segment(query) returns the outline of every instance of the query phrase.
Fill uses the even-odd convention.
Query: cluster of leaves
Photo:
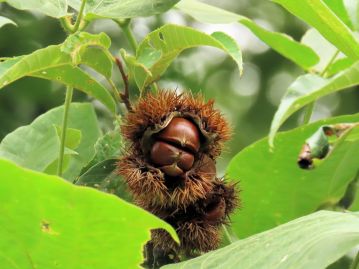
[[[297,78],[289,87],[273,119],[269,136],[249,146],[234,157],[227,169],[228,178],[240,180],[243,208],[233,216],[231,230],[233,237],[248,237],[200,257],[163,268],[238,268],[238,263],[243,268],[326,268],[359,243],[359,217],[357,213],[328,212],[312,213],[319,209],[359,210],[359,198],[354,197],[358,182],[359,159],[354,157],[359,150],[359,114],[328,119],[309,124],[314,102],[319,98],[359,84],[359,43],[355,36],[359,26],[357,12],[359,5],[356,1],[304,0],[300,2],[292,0],[274,0],[311,26],[299,43],[285,34],[265,30],[249,18],[194,0],[81,1],[77,0],[26,1],[6,0],[9,5],[22,10],[31,9],[59,19],[69,35],[63,43],[37,50],[30,54],[1,60],[0,65],[0,89],[24,77],[35,77],[58,82],[67,86],[67,90],[74,88],[101,102],[114,118],[116,128],[105,134],[101,132],[93,106],[89,103],[74,103],[50,110],[33,121],[30,125],[22,127],[7,135],[0,144],[0,181],[0,254],[0,266],[6,268],[137,268],[142,260],[141,247],[149,238],[149,229],[164,228],[176,238],[175,231],[167,224],[122,199],[127,199],[121,179],[114,174],[115,161],[121,152],[122,143],[118,128],[123,97],[112,80],[115,60],[109,50],[112,41],[105,33],[93,34],[84,31],[88,24],[99,18],[112,19],[118,23],[132,42],[134,53],[123,50],[120,52],[130,78],[142,93],[157,87],[156,82],[183,50],[199,46],[210,46],[222,50],[237,63],[240,75],[242,71],[242,57],[240,49],[234,39],[222,32],[216,32],[209,35],[189,27],[168,24],[148,34],[138,45],[130,34],[130,18],[160,14],[174,7],[203,23],[240,23],[273,49],[299,66],[307,73]],[[352,123],[346,133],[334,141],[310,138],[312,149],[326,147],[326,152],[310,171],[300,169],[297,164],[297,158],[303,143],[324,126],[341,123]],[[303,107],[307,107],[303,126],[288,132],[276,134],[280,127],[290,116]],[[107,85],[99,81],[89,72],[87,66],[106,79]],[[13,21],[0,16],[0,27]],[[74,15],[68,13],[69,8],[77,12],[76,23],[71,23]],[[75,185],[95,186],[101,192]],[[105,193],[115,193],[119,198]],[[56,177],[60,170],[62,178]]]

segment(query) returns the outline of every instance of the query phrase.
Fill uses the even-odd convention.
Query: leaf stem
[[[118,68],[122,77],[122,79],[124,83],[124,92],[120,94],[121,99],[124,104],[129,112],[133,111],[131,103],[129,97],[129,86],[128,77],[125,73],[122,63],[119,57],[115,57],[115,61]]]
[[[312,116],[315,104],[315,101],[311,102],[313,103],[308,104],[305,110],[305,112],[303,120],[303,124],[307,124],[309,123]],[[334,61],[338,55],[339,54],[339,50],[337,50],[333,55],[332,57],[324,68],[320,73],[319,75],[322,77],[324,76],[327,71],[329,67]]]
[[[126,37],[128,41],[129,42],[131,47],[135,54],[138,46],[138,44],[130,27],[131,20],[130,19],[126,19],[124,20],[115,20],[116,23],[120,26]]]
[[[72,32],[73,33],[77,32],[79,30],[80,22],[82,21],[83,13],[87,0],[82,0],[79,12],[77,16],[76,21],[73,27]]]
[[[58,176],[62,176],[62,169],[64,156],[65,144],[67,127],[68,115],[72,99],[73,91],[73,87],[71,86],[67,86],[64,107],[64,112],[63,117],[61,134],[59,158],[58,162],[57,173]]]

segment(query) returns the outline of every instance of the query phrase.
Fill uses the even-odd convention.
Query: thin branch
[[[115,61],[121,74],[123,82],[124,82],[124,92],[120,94],[121,99],[124,104],[129,112],[133,111],[133,110],[129,97],[129,88],[128,75],[126,75],[121,61],[119,57],[115,57]]]

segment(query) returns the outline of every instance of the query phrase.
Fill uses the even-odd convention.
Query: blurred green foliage
[[[234,135],[218,164],[219,171],[223,173],[230,159],[245,146],[268,134],[272,118],[282,96],[289,85],[302,71],[292,63],[267,47],[245,28],[238,24],[214,25],[198,23],[176,10],[171,10],[161,15],[133,20],[132,27],[137,40],[141,40],[147,33],[166,23],[188,25],[208,33],[220,30],[234,37],[241,46],[244,59],[244,75],[239,77],[237,67],[233,61],[219,50],[205,47],[185,51],[172,65],[159,82],[160,87],[167,88],[189,89],[195,92],[202,92],[207,99],[214,98],[217,105],[229,119],[233,127]],[[8,133],[20,126],[28,124],[39,115],[56,106],[63,104],[65,91],[62,85],[41,79],[25,78],[6,87],[0,91],[0,140]],[[18,26],[7,25],[0,29],[0,57],[8,57],[27,54],[46,46],[63,42],[66,35],[57,20],[35,13],[16,10],[5,4],[0,4],[0,13],[16,22]],[[261,25],[273,30],[286,33],[299,40],[308,27],[275,3],[260,0],[244,1],[227,0],[221,2],[220,7],[251,18]],[[359,106],[359,94],[352,89],[320,99],[317,103],[313,117],[314,120],[331,116],[356,113]],[[120,47],[132,51],[130,46],[117,24],[109,20],[97,20],[89,25],[88,31],[94,33],[103,31],[110,35],[112,42],[111,52],[118,56]],[[98,102],[94,102],[102,128],[106,130],[112,127],[112,119]],[[297,126],[301,119],[302,113],[298,112],[285,124],[283,130]],[[75,90],[74,101],[85,101],[89,98]],[[115,70],[114,79],[119,86],[121,82],[119,73]],[[131,96],[139,95],[133,82]],[[210,4],[217,5],[216,1],[206,1]]]

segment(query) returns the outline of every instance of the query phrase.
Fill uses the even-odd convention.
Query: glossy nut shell
[[[151,159],[154,164],[160,166],[166,166],[170,165],[177,164],[177,166],[183,170],[188,171],[192,166],[194,162],[194,157],[192,154],[185,151],[167,143],[162,141],[158,141],[152,146],[151,153]]]
[[[158,136],[161,140],[167,141],[177,145],[181,146],[181,148],[187,149],[194,153],[198,152],[200,145],[200,135],[199,131],[197,127],[194,123],[187,119],[183,118],[173,118],[166,128],[159,133]]]

